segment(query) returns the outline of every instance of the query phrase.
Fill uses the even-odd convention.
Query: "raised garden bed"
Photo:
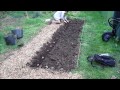
[[[37,67],[46,68],[50,68],[54,70],[57,70],[70,71],[76,67],[77,63],[77,57],[79,54],[79,47],[80,43],[79,42],[79,38],[82,28],[82,27],[84,23],[84,21],[75,19],[76,20],[72,20],[68,23],[62,26],[60,26],[60,27],[54,34],[51,41],[43,45],[44,46],[40,49],[41,50],[36,52],[37,55],[32,58],[31,62],[29,62],[26,64],[33,68],[39,68]]]

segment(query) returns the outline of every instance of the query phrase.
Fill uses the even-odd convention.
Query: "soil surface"
[[[84,24],[84,21],[79,20],[75,19],[77,20],[72,20],[68,23],[62,26],[60,26],[60,28],[53,34],[52,39],[50,42],[48,42],[45,44],[43,46],[40,50],[36,52],[36,55],[32,58],[31,62],[29,62],[26,64],[33,68],[41,67],[42,68],[50,68],[50,69],[59,71],[60,70],[66,71],[70,71],[76,67],[77,65],[77,57],[79,53],[79,46],[80,48],[79,43],[80,45],[78,38],[79,40],[79,36],[81,32],[83,24]]]

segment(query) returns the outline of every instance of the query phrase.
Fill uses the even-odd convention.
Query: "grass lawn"
[[[116,40],[112,39],[108,42],[103,42],[101,38],[101,35],[104,33],[102,32],[111,31],[111,27],[109,26],[107,21],[101,16],[100,12],[96,11],[82,11],[80,12],[76,12],[76,14],[74,14],[70,13],[71,17],[73,18],[84,19],[85,21],[84,28],[83,26],[82,34],[80,36],[81,45],[80,48],[79,67],[75,70],[72,72],[78,72],[78,73],[82,71],[84,76],[84,78],[91,79],[109,79],[113,76],[120,78],[119,70],[120,66],[119,64],[120,56],[120,44],[115,42],[115,41]],[[102,53],[108,53],[112,56],[117,60],[117,66],[115,68],[107,67],[104,69],[103,69],[99,66],[96,68],[92,67],[90,63],[86,60],[87,56],[95,54],[99,54]]]

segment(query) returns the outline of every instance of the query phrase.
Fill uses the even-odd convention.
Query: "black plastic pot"
[[[17,37],[16,36],[12,34],[8,34],[8,35],[4,37],[6,44],[7,45],[15,45],[17,40]]]
[[[19,29],[15,29],[17,30],[11,30],[12,33],[17,36],[17,39],[23,38],[23,30]]]

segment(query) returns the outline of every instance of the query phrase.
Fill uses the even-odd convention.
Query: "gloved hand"
[[[67,20],[67,23],[69,23],[69,20]]]
[[[64,21],[64,23],[67,23],[67,21]]]
[[[64,23],[69,23],[69,21],[67,20],[65,20]]]

